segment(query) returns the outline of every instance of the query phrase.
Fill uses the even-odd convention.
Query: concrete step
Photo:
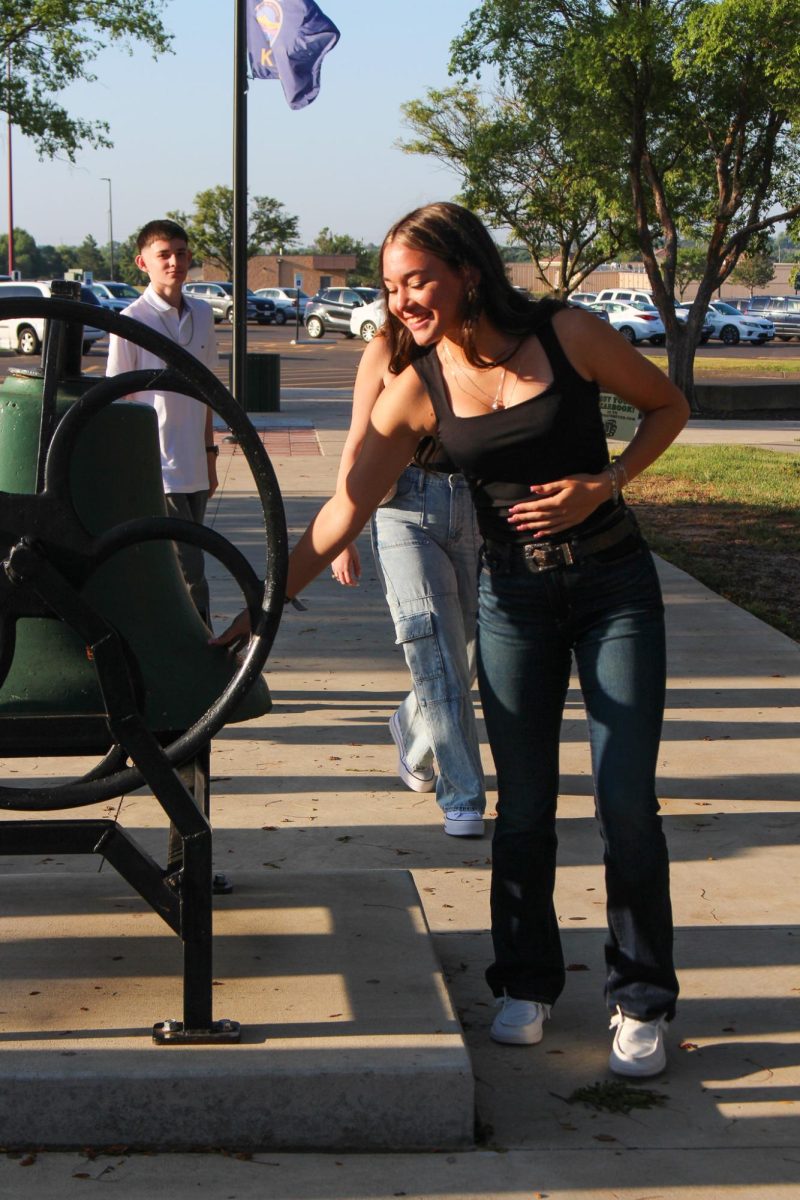
[[[470,1146],[473,1137],[474,1089],[470,1060],[432,946],[427,924],[411,875],[400,869],[236,876],[234,894],[215,898],[215,1016],[241,1022],[241,1045],[157,1047],[150,1041],[153,1023],[182,1016],[181,942],[122,880],[106,867],[99,874],[17,875],[0,880],[3,1010],[0,1014],[0,1126],[5,1146],[71,1147],[123,1145],[162,1149],[209,1147],[299,1149],[435,1149]]]

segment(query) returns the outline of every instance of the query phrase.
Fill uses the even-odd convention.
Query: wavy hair
[[[464,279],[462,330],[461,344],[465,357],[474,367],[487,367],[497,365],[512,357],[517,347],[498,360],[488,360],[478,352],[476,338],[479,319],[483,316],[497,329],[521,340],[530,334],[564,304],[551,300],[534,301],[525,297],[511,285],[497,247],[482,222],[470,210],[451,202],[436,202],[415,209],[393,225],[382,242],[379,260],[382,280],[384,252],[389,244],[399,241],[413,249],[435,255]],[[390,312],[388,292],[384,281],[381,286],[388,316],[383,329],[390,347],[390,370],[396,374],[424,350],[416,346],[409,330]]]

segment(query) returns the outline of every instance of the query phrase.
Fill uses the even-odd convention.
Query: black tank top
[[[445,453],[464,475],[470,486],[481,533],[485,539],[508,542],[531,541],[531,533],[515,532],[506,520],[510,504],[530,497],[529,485],[548,482],[578,473],[598,474],[610,462],[599,406],[599,386],[579,375],[566,357],[549,320],[536,330],[553,372],[553,381],[543,392],[512,407],[469,417],[454,416],[435,347],[412,364],[426,387],[438,420],[438,438]],[[594,525],[614,509],[610,501],[599,506],[583,524],[567,530],[555,540],[562,540]]]

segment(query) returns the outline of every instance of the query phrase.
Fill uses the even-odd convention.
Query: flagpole
[[[234,144],[233,179],[233,292],[234,314],[232,352],[232,394],[246,412],[247,280],[247,96],[248,88],[247,69],[246,0],[235,0],[234,75],[233,140]]]

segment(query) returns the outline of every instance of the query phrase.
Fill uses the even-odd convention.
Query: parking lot
[[[247,353],[277,353],[281,355],[281,383],[283,387],[324,388],[352,388],[364,343],[358,339],[351,339],[334,332],[319,340],[311,340],[301,325],[299,344],[295,344],[295,326],[290,324],[282,327],[250,325],[247,331]],[[800,342],[772,342],[762,346],[723,346],[718,340],[697,348],[697,362],[712,358],[723,358],[728,361],[763,361],[767,372],[783,361],[800,357]],[[217,325],[217,338],[221,360],[218,375],[227,386],[232,338],[231,328],[226,324]],[[88,374],[104,375],[107,351],[107,339],[96,342],[91,352],[83,358],[83,371]],[[3,355],[0,359],[0,378],[11,368],[32,369],[40,366],[39,356]],[[644,345],[639,349],[666,367],[666,348]]]

